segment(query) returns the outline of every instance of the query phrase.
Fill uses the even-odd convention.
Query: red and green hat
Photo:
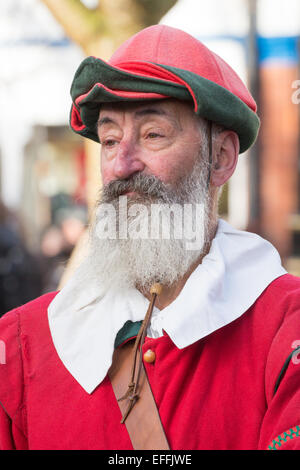
[[[108,62],[96,57],[87,57],[80,65],[75,74],[71,88],[72,105],[70,119],[71,128],[77,133],[98,142],[97,127],[99,112],[102,103],[126,102],[170,98],[170,97],[193,102],[195,113],[204,118],[236,132],[239,137],[241,153],[248,149],[255,141],[258,133],[260,122],[256,112],[257,106],[249,91],[239,77],[227,63],[192,36],[178,29],[163,25],[155,25],[141,31],[123,43]]]

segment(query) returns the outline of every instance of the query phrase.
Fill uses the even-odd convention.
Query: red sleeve
[[[12,431],[11,421],[1,405],[0,406],[0,450],[14,450],[15,448],[13,440]]]
[[[23,433],[15,425],[10,418],[6,413],[2,406],[0,404],[0,450],[24,450],[28,449],[27,441]]]
[[[27,449],[26,432],[26,413],[24,401],[24,390],[23,369],[22,352],[20,340],[19,315],[17,310],[13,310],[3,316],[0,320],[0,450],[21,449]]]
[[[298,291],[296,295],[291,295],[286,304],[286,313],[285,318],[273,341],[270,349],[266,366],[265,385],[266,383],[266,399],[268,408],[262,424],[261,431],[259,448],[273,450],[300,450],[300,334],[300,311],[299,302],[300,296]]]

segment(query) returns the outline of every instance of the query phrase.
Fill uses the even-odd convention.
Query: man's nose
[[[117,154],[115,158],[114,165],[114,175],[116,179],[126,179],[132,175],[137,172],[144,171],[145,165],[140,158],[139,152],[135,143],[129,140],[124,140],[119,143]]]

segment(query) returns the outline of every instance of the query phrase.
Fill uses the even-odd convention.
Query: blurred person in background
[[[45,229],[41,237],[40,252],[41,250],[41,263],[43,267],[43,293],[50,292],[57,289],[67,261],[69,254],[65,254],[64,249],[64,240],[61,228],[55,225],[51,225]]]
[[[0,316],[14,308],[20,306],[36,297],[43,292],[42,285],[40,267],[38,260],[27,250],[23,241],[17,230],[17,224],[14,217],[9,212],[0,200]]]
[[[56,223],[51,225],[45,229],[41,237],[41,264],[43,267],[43,293],[50,292],[56,290],[59,285],[68,261],[74,248],[78,242],[85,229],[85,221],[86,215],[84,209],[72,208],[57,210],[55,218]]]
[[[7,361],[0,368],[0,445],[2,449],[214,449],[300,449],[299,423],[300,419],[300,369],[298,363],[300,328],[300,280],[284,271],[277,251],[269,242],[255,234],[237,230],[218,217],[218,200],[222,186],[234,172],[239,155],[256,141],[259,125],[255,101],[236,73],[219,57],[194,38],[180,30],[161,25],[147,28],[125,42],[107,63],[95,57],[85,59],[76,72],[71,89],[73,103],[70,123],[74,132],[101,143],[101,167],[103,188],[91,234],[88,256],[61,291],[45,295],[5,315],[0,322],[0,336],[7,346]],[[183,221],[184,229],[196,228],[192,236],[185,232],[181,237],[146,236],[138,237],[138,230],[148,229],[148,209],[155,207],[165,212],[173,203],[178,209],[188,205],[195,210]],[[198,247],[190,248],[186,244],[200,234]],[[125,199],[129,209],[125,215],[121,205]],[[108,237],[103,227],[115,228]],[[170,228],[176,229],[174,218]]]

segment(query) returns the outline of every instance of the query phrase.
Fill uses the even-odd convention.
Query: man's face
[[[208,172],[208,143],[205,133],[201,131],[200,119],[195,116],[190,105],[172,99],[141,104],[107,105],[102,108],[99,116],[98,129],[100,141],[102,145],[102,166],[103,187],[91,239],[91,249],[84,276],[95,276],[102,285],[109,286],[114,283],[120,287],[125,285],[136,286],[147,290],[158,279],[165,285],[170,285],[183,277],[192,264],[202,255],[208,240],[210,216],[210,198],[207,186]],[[166,237],[161,224],[161,218],[152,214],[154,208],[161,212],[162,218],[168,221]],[[194,249],[188,250],[187,245],[193,236],[200,242]],[[119,205],[121,195],[126,195],[126,210],[125,215]],[[175,207],[181,216],[180,221],[176,216],[170,217],[169,209]],[[107,237],[106,226],[113,230]],[[183,229],[179,236],[176,232],[178,227]],[[191,227],[195,232],[190,236]]]
[[[99,138],[102,145],[101,152],[101,169],[104,186],[112,181],[127,179],[137,173],[141,172],[146,175],[154,175],[164,183],[168,183],[175,186],[179,179],[191,173],[198,155],[201,144],[201,135],[199,121],[190,104],[171,99],[167,99],[140,104],[113,104],[103,105],[99,114],[98,129]]]

